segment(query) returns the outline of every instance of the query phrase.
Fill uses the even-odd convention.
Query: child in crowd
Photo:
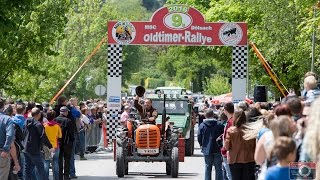
[[[290,162],[294,162],[296,158],[296,145],[293,139],[288,137],[282,136],[277,139],[273,149],[272,154],[277,158],[278,162],[278,164],[269,168],[267,171],[265,180],[288,180],[290,179],[289,174],[289,166]]]

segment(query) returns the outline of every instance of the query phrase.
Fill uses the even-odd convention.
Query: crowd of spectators
[[[231,180],[247,180],[262,179],[271,180],[297,178],[305,176],[319,179],[320,171],[320,92],[315,74],[307,72],[303,83],[304,87],[301,96],[290,94],[279,102],[270,103],[266,102],[258,102],[250,104],[245,101],[235,104],[230,102],[219,105],[208,104],[199,118],[198,141],[204,156],[205,166],[205,179],[210,180],[213,165],[215,169],[216,179]],[[50,164],[51,164],[54,179],[72,179],[77,178],[75,170],[75,155],[79,155],[80,160],[86,160],[85,153],[102,150],[106,148],[108,138],[105,129],[107,117],[107,107],[105,102],[98,100],[80,102],[75,98],[68,99],[64,96],[59,96],[55,106],[51,106],[47,103],[40,104],[29,102],[7,100],[0,98],[0,179],[48,180]],[[124,123],[128,120],[133,103],[129,101],[122,101],[122,106],[123,113],[119,123]],[[289,168],[301,167],[310,167],[305,175],[302,171],[293,175]]]
[[[253,180],[258,179],[265,180],[285,180],[302,178],[319,179],[320,171],[320,97],[320,90],[318,86],[317,79],[314,73],[307,73],[304,78],[303,85],[304,88],[300,96],[292,93],[280,101],[271,103],[267,102],[258,102],[250,104],[245,101],[235,104],[229,102],[217,107],[211,104],[204,108],[204,113],[200,115],[203,122],[199,122],[198,140],[204,155],[205,165],[205,180],[211,180],[211,167],[215,167],[216,179],[231,180]],[[220,128],[222,123],[224,129],[222,134]],[[210,114],[214,111],[216,115]]]
[[[72,98],[68,100],[65,96],[60,96],[54,106],[51,106],[47,103],[42,103],[24,102],[20,100],[14,101],[6,99],[0,98],[0,173],[0,180],[10,179],[41,180],[49,180],[49,168],[52,167],[53,177],[56,180],[69,179],[76,179],[75,162],[75,156],[78,155],[80,160],[87,160],[84,154],[102,150],[107,150],[108,144],[106,131],[104,131],[106,118],[106,103],[100,100],[91,100],[82,102],[78,102],[77,98]]]

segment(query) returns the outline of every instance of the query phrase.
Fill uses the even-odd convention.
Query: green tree
[[[216,74],[212,76],[214,77],[206,78],[205,77],[204,87],[204,91],[206,94],[215,95],[219,95],[231,92],[231,86],[229,82],[228,78],[225,77],[221,75],[217,74]]]
[[[299,1],[289,0],[273,0],[275,1],[261,0],[257,1],[253,0],[209,0],[211,2],[201,3],[205,1],[184,0],[174,1],[169,0],[168,3],[180,3],[192,5],[197,8],[205,15],[206,21],[211,22],[216,22],[220,21],[229,22],[248,22],[248,34],[249,40],[255,42],[258,47],[271,65],[273,69],[279,77],[288,88],[294,88],[297,92],[300,88],[300,80],[305,72],[310,69],[311,59],[311,36],[314,25],[319,23],[319,17],[313,18],[313,7],[315,2],[311,0],[303,0]],[[250,51],[249,71],[251,84],[263,84],[267,85],[271,84],[270,78],[264,70],[256,56]],[[231,49],[224,47],[209,47],[209,55],[213,54],[213,59],[220,63],[215,65],[219,70],[223,68],[223,74],[230,78],[231,67],[227,64],[231,63]],[[319,65],[319,59],[316,60],[316,71],[319,72],[318,63]],[[319,54],[316,47],[316,57]],[[270,85],[275,89],[275,85]]]
[[[163,51],[160,55],[158,63],[158,67],[161,71],[166,72],[168,76],[172,77],[175,82],[181,86],[192,89],[196,92],[203,91],[203,83],[206,77],[210,77],[210,75],[217,72],[215,64],[215,60],[213,59],[213,55],[212,51],[210,51],[205,47],[170,47]],[[191,82],[193,83],[193,87],[190,87]],[[182,84],[178,82],[184,82]]]
[[[52,45],[59,39],[63,38],[63,30],[67,21],[67,19],[65,15],[69,8],[69,3],[65,0],[42,0],[34,1],[28,0],[24,1],[10,0],[2,0],[0,3],[0,57],[1,61],[0,74],[0,86],[9,92],[10,90],[15,89],[12,78],[16,71],[27,72],[32,74],[36,72],[37,68],[33,66],[28,66],[30,61],[34,58],[45,55],[52,55],[56,52],[52,49]]]
[[[136,21],[149,19],[150,15],[141,5],[139,0],[130,0],[126,3],[119,3],[115,1],[110,1],[104,2],[100,0],[86,0],[84,1],[73,1],[72,7],[67,9],[68,13],[64,13],[64,17],[68,22],[64,29],[62,26],[61,38],[52,42],[52,45],[48,48],[55,52],[54,54],[33,54],[28,57],[29,61],[25,62],[24,66],[29,68],[24,70],[13,69],[12,73],[9,78],[11,83],[6,89],[5,93],[12,97],[17,96],[28,100],[45,101],[49,101],[53,96],[66,82],[78,68],[85,59],[93,50],[99,41],[106,36],[107,30],[107,22],[110,20],[136,20]],[[107,44],[105,43],[98,52],[86,65],[65,90],[64,94],[68,96],[76,96],[80,98],[94,98],[98,97],[94,93],[94,87],[99,84],[107,85]],[[124,79],[127,79],[136,68],[132,68],[132,63],[139,61],[139,55],[140,47],[128,46],[124,48],[123,62],[124,66]],[[93,77],[87,84],[85,79],[89,76]],[[56,12],[51,12],[54,17]],[[49,23],[55,25],[53,21]]]

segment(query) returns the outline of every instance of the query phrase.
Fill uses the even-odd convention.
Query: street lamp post
[[[83,96],[83,102],[85,99],[85,94],[88,88],[89,82],[92,78],[92,76],[88,76],[85,78],[86,84],[85,92],[84,90],[83,93],[84,91]]]
[[[312,42],[312,57],[311,68],[311,72],[314,72],[314,64],[315,58],[314,60],[315,56],[315,46],[316,30],[316,23],[314,23],[313,27]],[[313,8],[313,13],[314,17],[313,15],[314,21],[316,18],[316,11],[319,6],[320,8],[320,0],[319,0],[315,6]]]

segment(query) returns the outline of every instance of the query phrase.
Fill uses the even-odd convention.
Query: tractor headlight
[[[178,128],[178,133],[182,134],[183,133],[183,129],[182,128]]]
[[[174,133],[172,133],[171,136],[172,139],[174,140],[178,139],[178,134]]]

